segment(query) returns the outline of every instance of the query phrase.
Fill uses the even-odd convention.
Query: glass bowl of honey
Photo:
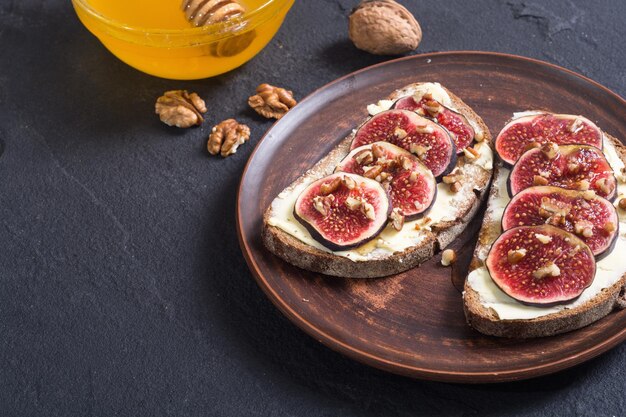
[[[225,73],[249,61],[269,43],[281,25],[294,0],[232,0],[228,1],[202,0],[71,0],[80,20],[88,30],[98,38],[105,47],[122,61],[139,70],[155,76],[171,79],[201,79]],[[236,2],[244,12],[214,23],[209,19],[197,19],[203,13],[208,16],[213,12],[205,8],[215,4],[214,9],[231,7]],[[191,5],[198,10],[189,10]]]

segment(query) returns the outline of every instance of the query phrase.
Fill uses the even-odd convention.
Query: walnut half
[[[212,132],[209,137],[207,145],[208,152],[213,155],[221,154],[222,158],[235,153],[240,145],[249,140],[250,134],[250,130],[248,126],[239,123],[234,119],[227,119],[212,128]]]
[[[207,110],[205,103],[196,93],[189,93],[185,90],[174,90],[165,92],[162,96],[157,99],[155,106],[155,111],[159,116],[162,122],[170,126],[176,126],[180,128],[187,128],[196,125],[200,125],[204,120],[202,116]]]
[[[250,97],[249,96],[248,103],[256,112],[264,117],[279,119],[297,104],[292,92],[287,90],[264,83],[258,86],[256,90],[257,94]]]

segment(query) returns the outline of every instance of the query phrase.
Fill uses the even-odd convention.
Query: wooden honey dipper
[[[188,21],[197,26],[203,26],[225,21],[236,16],[244,14],[246,10],[237,0],[183,0],[182,8]]]
[[[230,19],[244,14],[247,10],[236,0],[183,0],[182,4],[182,8],[188,21],[198,27],[226,21]],[[231,57],[243,51],[252,43],[256,36],[255,29],[236,36],[213,43],[208,46],[207,53],[217,57]]]

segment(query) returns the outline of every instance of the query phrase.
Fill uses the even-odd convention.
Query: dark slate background
[[[476,386],[421,382],[387,374],[348,360],[314,341],[286,320],[264,296],[247,270],[237,242],[234,217],[236,189],[244,164],[261,136],[271,124],[246,109],[245,100],[259,82],[268,82],[293,89],[299,99],[323,84],[352,71],[384,60],[355,50],[347,39],[347,16],[357,0],[298,0],[273,42],[248,65],[218,78],[189,82],[166,81],[141,74],[115,59],[80,25],[68,1],[2,0],[0,9],[0,148],[5,147],[0,160],[0,416],[153,416],[245,416],[413,416],[418,415],[481,416],[624,415],[626,408],[626,344],[596,359],[560,374],[520,383]],[[587,75],[624,96],[626,92],[625,7],[624,1],[434,1],[404,0],[423,26],[424,39],[418,51],[483,50],[507,52],[543,59]],[[208,120],[202,128],[185,131],[164,127],[153,113],[154,100],[165,90],[176,88],[195,90],[209,102]],[[227,160],[207,156],[204,145],[211,125],[233,115],[252,127],[252,141]]]

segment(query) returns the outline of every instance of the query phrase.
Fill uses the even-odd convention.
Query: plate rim
[[[578,353],[565,356],[558,360],[542,364],[499,372],[469,372],[436,370],[413,366],[389,360],[354,347],[341,341],[313,325],[286,303],[266,281],[256,261],[251,255],[251,251],[241,226],[242,222],[240,206],[244,182],[252,161],[261,145],[283,119],[273,123],[262,136],[247,160],[239,182],[236,205],[236,224],[238,241],[248,267],[256,281],[270,301],[294,324],[308,335],[327,347],[363,364],[391,373],[418,379],[446,382],[463,383],[496,383],[516,381],[538,377],[558,372],[577,365],[596,357],[626,340],[626,327],[612,336]],[[489,56],[529,62],[542,66],[546,66],[583,80],[613,97],[626,106],[626,100],[612,90],[588,77],[558,65],[537,59],[514,54],[486,51],[458,50],[417,54],[386,61],[359,69],[333,80],[314,90],[301,100],[299,104],[307,101],[321,92],[344,80],[359,74],[382,66],[391,65],[401,61],[423,59],[446,56]]]

